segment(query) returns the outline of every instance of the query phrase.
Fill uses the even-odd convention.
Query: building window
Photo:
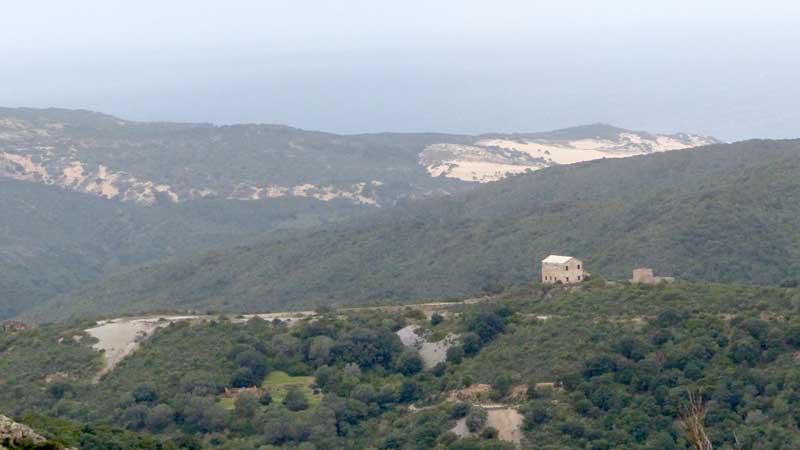
[[[577,265],[577,270],[580,270],[581,269],[581,265]]]
[[[581,276],[579,274],[577,277],[578,282],[579,281],[581,280]]]
[[[569,282],[569,277],[566,277],[566,282]]]
[[[569,266],[565,266],[565,271],[568,271],[569,270]]]

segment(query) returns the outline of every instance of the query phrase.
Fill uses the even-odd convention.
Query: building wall
[[[655,284],[655,278],[653,270],[649,268],[638,268],[633,270],[632,283]]]
[[[567,284],[581,283],[585,278],[584,267],[581,261],[574,258],[563,264],[552,264],[542,263],[542,283],[547,284],[553,284],[559,282]]]
[[[654,285],[662,282],[669,283],[674,281],[674,277],[665,277],[655,276],[653,269],[649,268],[638,268],[633,270],[633,275],[631,281],[632,283],[649,284]]]

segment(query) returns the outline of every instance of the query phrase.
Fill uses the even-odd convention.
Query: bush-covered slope
[[[298,227],[318,224],[344,216],[357,216],[361,208],[344,201],[327,202],[298,198],[277,199],[268,203],[236,203],[210,199],[175,205],[159,205],[147,208],[79,194],[30,183],[0,178],[0,320],[13,316],[56,295],[90,283],[105,275],[154,261],[189,255],[195,252],[239,244],[276,227]]]
[[[759,140],[620,160],[609,160],[551,168],[488,185],[462,195],[405,205],[361,220],[293,233],[280,233],[260,243],[145,268],[121,275],[48,304],[36,317],[51,319],[77,313],[106,313],[168,307],[249,310],[298,308],[321,303],[360,303],[385,299],[401,300],[456,297],[530,281],[537,276],[539,259],[550,253],[581,256],[590,271],[610,277],[625,278],[636,264],[652,265],[659,273],[689,279],[775,283],[796,279],[800,264],[800,182],[800,140],[770,141]]]
[[[238,323],[225,319],[176,323],[159,330],[97,383],[91,381],[98,368],[99,355],[91,350],[92,340],[81,331],[89,322],[52,324],[10,335],[0,335],[0,410],[79,448],[181,448],[256,449],[260,448],[510,450],[482,418],[480,405],[513,409],[524,415],[519,432],[522,448],[668,450],[693,448],[681,420],[692,392],[706,415],[699,419],[715,448],[778,449],[800,447],[800,371],[796,366],[800,342],[800,291],[796,288],[680,282],[655,286],[608,284],[597,278],[578,287],[515,289],[483,303],[452,307],[432,321],[420,311],[332,311],[292,326],[259,320]],[[453,332],[460,336],[443,364],[426,371],[413,350],[402,347],[395,331],[412,323],[440,337]],[[276,378],[303,383],[307,390],[280,397]],[[451,431],[464,416],[476,433],[472,439],[459,439]],[[244,392],[224,392],[239,385],[254,388]]]

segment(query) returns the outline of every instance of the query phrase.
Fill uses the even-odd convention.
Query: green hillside
[[[95,384],[102,354],[91,349],[95,339],[83,332],[92,322],[57,323],[0,337],[0,411],[68,445],[84,448],[151,449],[364,449],[509,450],[516,447],[501,439],[514,430],[522,448],[672,450],[693,448],[683,423],[692,394],[703,414],[700,420],[714,448],[771,449],[800,447],[800,374],[796,361],[800,343],[800,291],[796,288],[680,282],[655,287],[606,282],[597,278],[576,288],[516,288],[480,304],[452,307],[429,319],[420,310],[329,311],[290,327],[273,321],[214,317],[165,325]],[[458,335],[444,362],[424,371],[415,350],[402,347],[397,330],[415,324],[436,340],[450,333]],[[482,408],[519,412],[519,428],[487,420]],[[474,434],[461,440],[452,432],[463,419]],[[231,394],[226,388],[249,387],[248,391]]]
[[[210,199],[183,204],[145,207],[103,199],[30,183],[0,178],[0,294],[0,319],[11,317],[54,296],[93,282],[105,275],[154,261],[186,256],[199,251],[239,244],[276,227],[303,227],[322,223],[345,216],[357,216],[363,208],[343,201],[321,202],[311,199],[286,198],[267,203],[241,203]]]
[[[424,298],[449,298],[470,295],[532,281],[538,273],[538,260],[550,253],[580,256],[593,274],[626,279],[635,265],[651,265],[659,273],[684,279],[762,283],[794,282],[800,269],[800,184],[800,141],[757,140],[692,150],[556,167],[490,184],[464,194],[405,205],[355,221],[325,226],[306,231],[273,235],[264,241],[175,262],[150,266],[121,275],[53,301],[30,317],[54,319],[74,314],[131,312],[161,308],[245,311],[300,308],[318,304],[352,304],[389,299],[401,301]]]

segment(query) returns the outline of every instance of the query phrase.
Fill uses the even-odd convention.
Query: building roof
[[[562,264],[566,263],[571,260],[575,258],[571,256],[549,255],[548,257],[543,260],[542,259],[542,263],[549,264]]]

